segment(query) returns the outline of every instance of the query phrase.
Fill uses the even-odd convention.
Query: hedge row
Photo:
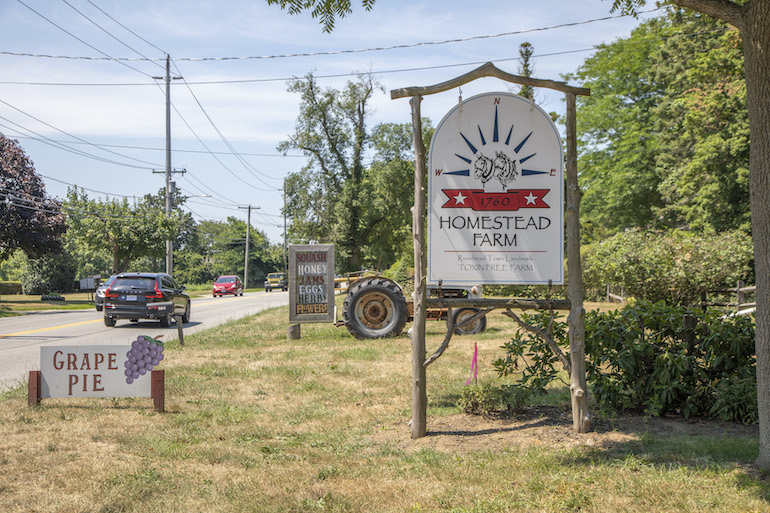
[[[586,363],[588,385],[597,407],[604,412],[633,412],[657,416],[672,413],[686,417],[710,417],[749,423],[757,423],[756,367],[754,355],[755,325],[751,316],[726,316],[716,311],[691,310],[662,303],[639,302],[613,312],[589,312],[586,316]],[[513,340],[504,345],[505,356],[494,363],[500,375],[521,373],[518,384],[532,390],[543,390],[552,381],[560,377],[558,361],[543,339],[520,329]],[[554,322],[552,337],[568,355],[567,326],[565,322]],[[527,322],[546,330],[549,321],[547,313],[525,316]]]
[[[0,281],[0,295],[5,295],[22,294],[22,286],[20,282],[16,281]]]

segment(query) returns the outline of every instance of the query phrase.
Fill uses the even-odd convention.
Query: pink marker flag
[[[478,368],[477,369],[478,352],[477,345],[478,344],[474,343],[474,352],[471,365],[471,370],[472,374],[469,377],[465,384],[465,385],[469,385],[472,379],[477,384]]]

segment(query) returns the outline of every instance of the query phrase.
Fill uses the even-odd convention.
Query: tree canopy
[[[289,238],[296,242],[335,243],[336,263],[340,272],[369,268],[386,269],[403,255],[411,253],[411,209],[414,193],[414,165],[411,124],[378,124],[368,131],[367,124],[371,115],[369,104],[373,94],[381,88],[371,76],[363,75],[340,91],[332,89],[320,90],[312,75],[290,82],[290,90],[303,95],[294,134],[279,146],[279,150],[299,149],[312,158],[300,172],[290,174],[284,183],[287,216],[291,219]],[[423,136],[426,147],[433,133],[430,120],[423,119]],[[371,165],[364,164],[364,155],[372,155]]]
[[[750,139],[749,187],[750,191],[751,224],[754,247],[755,270],[757,286],[756,330],[757,383],[760,432],[760,449],[756,464],[763,468],[770,468],[770,85],[770,3],[766,0],[670,0],[673,4],[695,10],[736,27],[740,32],[743,51]],[[639,6],[644,4],[646,0],[614,0],[613,8],[633,12]]]
[[[360,75],[355,82],[349,81],[343,90],[321,89],[312,74],[290,81],[288,91],[300,94],[300,110],[294,134],[278,146],[279,151],[294,149],[303,151],[310,158],[308,163],[300,172],[289,174],[284,183],[287,213],[292,219],[291,234],[293,239],[335,244],[337,254],[344,270],[359,270],[362,263],[361,250],[368,232],[364,217],[365,206],[370,203],[364,181],[363,157],[371,139],[366,124],[371,114],[370,102],[375,92],[383,89],[371,75]]]
[[[579,120],[581,185],[584,191],[582,206],[583,221],[592,228],[600,227],[605,236],[631,227],[684,228],[711,233],[737,229],[750,233],[748,176],[749,160],[749,130],[739,33],[722,22],[694,13],[674,10],[661,17],[644,22],[628,37],[603,46],[570,77],[591,88],[593,95],[579,99]]]
[[[305,11],[310,11],[312,18],[318,18],[323,28],[323,32],[330,32],[334,29],[334,25],[337,18],[343,18],[352,12],[351,0],[266,0],[269,5],[278,5],[283,9],[293,15],[297,15]],[[375,0],[361,0],[362,7],[366,10],[371,10],[375,3]]]
[[[234,274],[245,278],[244,273],[246,234],[246,222],[230,215],[226,221],[206,220],[201,221],[194,226],[195,237],[180,251],[175,252],[175,275],[179,281],[187,283],[201,283],[210,282],[224,274]],[[249,240],[249,272],[248,287],[259,286],[267,273],[283,269],[282,254],[273,250],[269,245],[265,233],[251,228]]]
[[[160,258],[165,254],[165,240],[172,237],[178,232],[181,219],[178,215],[167,216],[163,210],[158,209],[154,200],[149,196],[132,204],[127,199],[97,200],[89,199],[85,191],[70,187],[65,207],[69,223],[69,235],[91,251],[98,252],[106,247],[112,255],[112,273],[125,271],[133,260],[143,257]]]
[[[59,202],[47,195],[42,179],[36,172],[33,164],[16,141],[10,140],[0,133],[0,261],[8,258],[18,247],[33,258],[53,252],[60,252],[62,248],[60,237],[66,229],[64,216],[61,211]]]

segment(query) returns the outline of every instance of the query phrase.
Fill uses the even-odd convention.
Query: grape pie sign
[[[563,149],[558,131],[548,114],[528,99],[511,93],[484,93],[461,102],[444,117],[436,129],[430,146],[428,188],[428,283],[436,286],[440,280],[445,285],[474,283],[489,284],[562,284],[564,277]]]
[[[151,373],[164,358],[163,343],[148,336],[141,335],[129,345],[112,346],[108,345],[80,346],[41,346],[40,351],[41,386],[40,398],[73,397],[152,397]]]

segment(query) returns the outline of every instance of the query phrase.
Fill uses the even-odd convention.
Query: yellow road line
[[[36,329],[27,331],[8,334],[0,334],[0,338],[8,337],[25,335],[35,333],[57,329],[83,325],[91,323],[100,322],[101,318],[96,320],[92,320],[69,324],[49,327]]]

